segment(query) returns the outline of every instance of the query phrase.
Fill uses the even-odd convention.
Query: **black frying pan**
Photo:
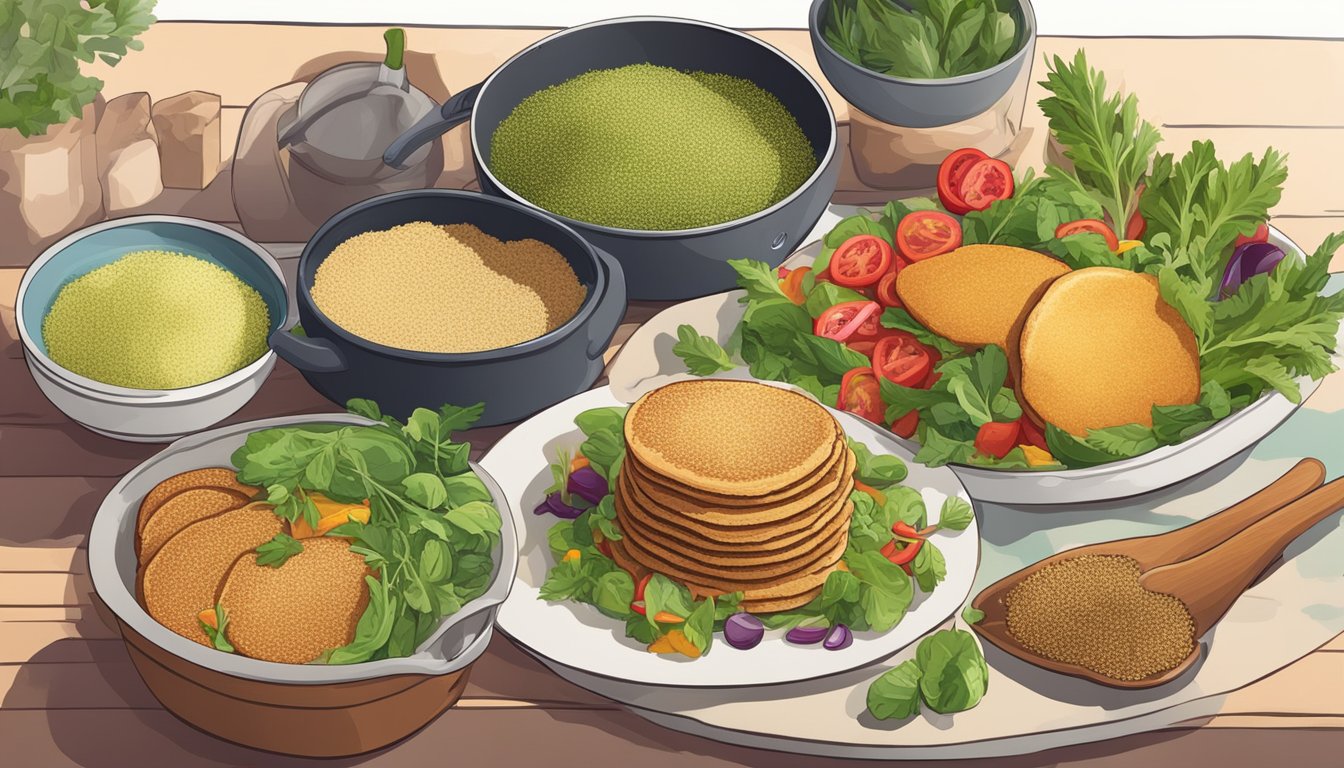
[[[777,267],[812,229],[829,203],[838,175],[836,124],[830,105],[817,83],[797,64],[776,49],[744,33],[697,21],[652,17],[633,17],[598,22],[565,30],[533,44],[504,63],[482,83],[463,90],[392,143],[384,157],[388,165],[399,166],[418,148],[469,118],[474,161],[482,191],[541,209],[495,179],[490,170],[491,139],[497,126],[529,95],[589,71],[646,62],[680,69],[722,73],[748,79],[775,95],[796,119],[813,148],[819,165],[807,181],[784,200],[751,216],[708,227],[671,231],[643,231],[606,227],[551,214],[572,227],[600,251],[615,257],[623,266],[631,299],[680,300],[735,288],[735,274],[725,261],[749,256]]]

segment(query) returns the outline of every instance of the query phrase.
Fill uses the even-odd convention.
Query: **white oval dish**
[[[481,465],[500,485],[520,538],[518,576],[496,622],[499,629],[543,660],[591,674],[639,685],[704,688],[773,685],[824,677],[871,665],[901,650],[950,618],[968,597],[979,560],[978,522],[959,532],[937,532],[931,538],[946,557],[947,578],[926,596],[919,593],[904,619],[891,632],[856,632],[853,644],[844,650],[828,651],[818,645],[802,646],[785,643],[782,632],[769,632],[762,643],[749,651],[733,649],[718,635],[708,654],[695,660],[649,653],[643,645],[625,636],[623,623],[600,614],[595,607],[568,602],[547,603],[539,598],[539,589],[554,561],[545,537],[557,517],[533,514],[551,480],[548,468],[558,448],[576,448],[584,438],[573,422],[576,414],[588,409],[629,404],[605,386],[573,397],[540,413],[512,430],[481,460]],[[922,467],[910,461],[910,452],[859,418],[833,410],[849,437],[866,445],[874,453],[895,455],[905,460],[911,473],[904,483],[921,490],[933,522],[945,497],[969,497],[950,469]]]
[[[1164,446],[1140,456],[1085,469],[1034,472],[997,470],[961,465],[950,465],[974,500],[1014,506],[1079,504],[1120,499],[1148,493],[1195,477],[1249,450],[1276,429],[1301,406],[1274,391],[1192,438],[1175,446]],[[678,379],[691,378],[681,360],[671,351],[680,324],[690,324],[700,333],[726,344],[743,315],[743,306],[737,302],[743,291],[733,291],[674,305],[650,319],[635,332],[609,367],[608,376],[612,389],[627,398]],[[784,265],[794,268],[811,264],[820,252],[821,244],[815,241],[793,255]],[[1270,227],[1270,242],[1284,249],[1289,258],[1305,259],[1305,253],[1278,230]],[[1298,380],[1303,402],[1314,392],[1320,383],[1304,376]],[[913,453],[920,445],[886,432],[886,438]],[[744,378],[745,369],[737,369]]]

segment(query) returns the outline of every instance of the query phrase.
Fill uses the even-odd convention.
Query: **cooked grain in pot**
[[[1194,647],[1194,622],[1185,604],[1179,598],[1145,589],[1139,582],[1140,566],[1133,558],[1116,555],[1083,555],[1046,566],[1017,584],[1004,598],[1008,630],[1025,648],[1054,661],[1076,664],[1116,680],[1136,681],[1174,668],[1186,658]]]
[[[423,352],[456,353],[498,349],[536,338],[562,325],[575,314],[587,294],[567,260],[550,245],[531,239],[504,242],[469,224],[438,225],[414,221],[388,230],[362,233],[338,245],[317,269],[311,293],[318,308],[340,327],[361,337],[386,346]]]

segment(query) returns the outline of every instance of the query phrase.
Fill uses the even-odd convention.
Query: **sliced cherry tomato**
[[[1082,219],[1060,224],[1055,231],[1055,237],[1060,239],[1074,234],[1091,233],[1103,236],[1110,250],[1115,252],[1119,247],[1119,241],[1114,232],[1102,221],[1095,219]]]
[[[930,369],[929,373],[919,388],[928,389],[940,379],[942,374],[934,369],[942,360],[941,354],[936,349],[928,348],[930,356]]]
[[[823,271],[815,275],[815,283],[834,283],[830,276],[829,270],[823,270]]]
[[[810,266],[790,271],[780,284],[781,289],[792,302],[798,305],[802,305],[806,298],[803,291],[803,279],[812,272]]]
[[[893,433],[903,438],[909,439],[913,437],[917,428],[919,419],[919,414],[917,410],[912,410],[892,423],[890,428]]]
[[[930,351],[916,340],[911,334],[893,330],[890,334],[879,340],[873,354],[873,367],[878,374],[898,385],[909,387],[917,387],[927,378],[932,362]]]
[[[879,382],[876,374],[872,368],[859,367],[849,371],[843,376],[840,387],[837,408],[852,413],[874,423],[881,423],[886,409],[881,398]]]
[[[814,334],[840,342],[848,340],[870,318],[878,314],[880,307],[875,301],[851,301],[837,304],[827,309],[814,321]]]
[[[846,346],[855,351],[858,352],[871,360],[877,343],[875,340],[856,340],[852,339],[846,342]]]
[[[1026,444],[1034,446],[1043,450],[1048,450],[1044,431],[1033,422],[1029,417],[1024,414],[1019,420],[1021,431],[1021,435],[1019,439]]]
[[[883,276],[877,285],[876,292],[876,300],[885,307],[902,307],[903,305],[896,291],[897,272],[893,271]]]
[[[969,210],[985,210],[994,202],[1012,197],[1014,190],[1014,181],[1011,168],[1003,161],[993,158],[987,158],[978,161],[968,170],[959,188],[959,194]]]
[[[955,214],[965,214],[971,210],[960,194],[961,184],[973,165],[982,160],[988,159],[986,153],[974,148],[962,148],[950,153],[940,164],[937,179],[937,193],[944,208]]]
[[[1268,241],[1269,232],[1267,223],[1261,223],[1253,233],[1249,236],[1239,235],[1235,242],[1235,248],[1250,243],[1263,243]]]
[[[1007,455],[1018,443],[1018,439],[1021,429],[1018,421],[1011,422],[988,422],[980,427],[974,440],[974,446],[980,453],[1000,459]]]
[[[631,602],[631,610],[638,614],[646,616],[646,605],[641,599],[640,601]]]
[[[896,241],[902,255],[912,261],[920,261],[955,249],[962,244],[962,229],[956,219],[942,212],[925,210],[912,212],[904,217],[897,226]]]
[[[846,287],[857,288],[875,284],[891,267],[894,256],[892,245],[882,238],[874,235],[857,235],[844,241],[832,256],[828,269],[835,283]]]

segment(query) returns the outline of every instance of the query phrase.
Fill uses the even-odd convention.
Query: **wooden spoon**
[[[1049,565],[1084,555],[1124,555],[1136,561],[1142,573],[1139,583],[1147,589],[1176,596],[1185,603],[1196,623],[1196,639],[1208,631],[1290,542],[1344,505],[1344,478],[1323,486],[1325,467],[1316,459],[1304,459],[1273,483],[1248,498],[1204,520],[1164,534],[1131,538],[1070,549],[1010,574],[982,591],[971,604],[984,613],[983,619],[971,626],[981,637],[1006,652],[1039,667],[1118,688],[1148,688],[1173,680],[1192,666],[1199,657],[1198,643],[1181,665],[1136,681],[1115,680],[1079,665],[1051,660],[1021,646],[1008,631],[1004,598],[1020,581]]]

